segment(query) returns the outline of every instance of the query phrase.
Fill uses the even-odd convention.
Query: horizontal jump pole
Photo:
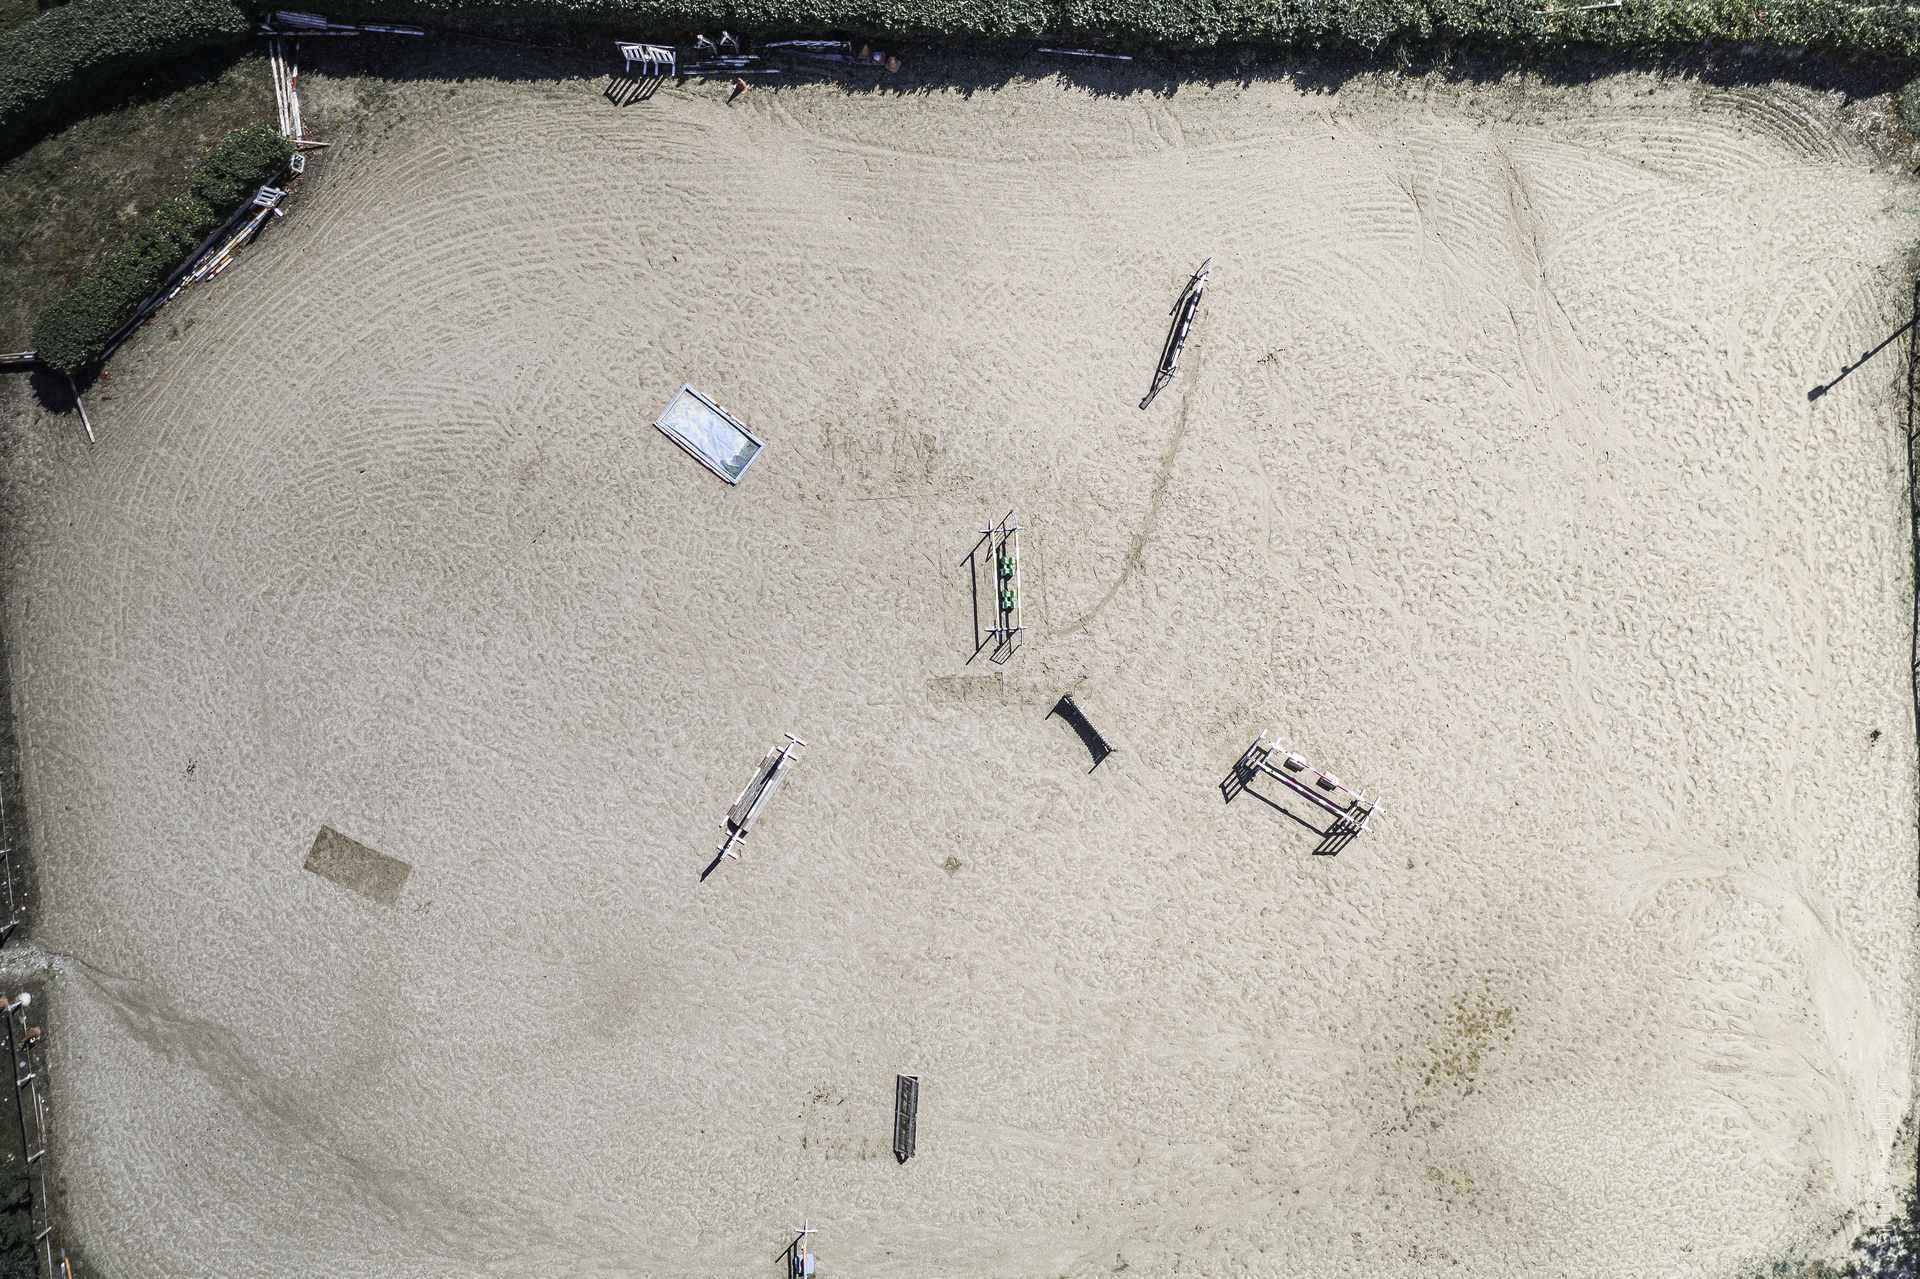
[[[1177,371],[1177,363],[1189,336],[1203,290],[1199,289],[1188,292],[1179,305],[1179,314],[1163,354],[1160,368],[1162,373],[1171,374]]]
[[[1344,785],[1330,774],[1309,764],[1291,751],[1284,758],[1298,763],[1300,769],[1314,774],[1314,785],[1293,774],[1295,770],[1269,762],[1277,746],[1271,743],[1263,731],[1243,755],[1239,768],[1256,770],[1278,780],[1297,795],[1308,801],[1343,825],[1350,827],[1350,835],[1365,832],[1379,805],[1377,801]]]
[[[1158,394],[1177,375],[1179,358],[1187,341],[1210,274],[1212,260],[1209,256],[1188,280],[1170,310],[1173,320],[1168,331],[1149,391],[1140,402],[1139,408],[1144,411]]]
[[[424,36],[424,30],[409,25],[374,23],[337,23],[320,15],[299,11],[278,10],[272,13],[262,23],[262,30],[274,34],[309,35],[357,35],[363,32],[415,36]]]
[[[1339,818],[1353,817],[1356,807],[1363,812],[1370,812],[1370,806],[1365,805],[1355,796],[1343,807],[1306,784],[1267,763],[1263,760],[1255,761],[1255,767],[1284,784],[1296,793],[1319,807],[1330,815]],[[1353,792],[1344,792],[1351,796]]]

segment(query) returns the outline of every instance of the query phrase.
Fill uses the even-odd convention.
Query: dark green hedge
[[[1350,45],[1373,49],[1392,41],[1442,39],[1525,47],[1570,43],[1627,48],[1691,45],[1713,40],[1883,55],[1920,55],[1920,10],[1903,3],[1856,3],[1849,0],[1629,0],[1619,8],[1542,18],[1533,11],[1550,6],[1572,8],[1585,0],[735,0],[731,3],[701,3],[696,0],[337,0],[324,7],[330,14],[422,20],[504,20],[531,25],[603,30],[616,25],[638,37],[721,27],[757,35],[833,29],[931,39],[1036,38],[1091,41],[1132,48],[1204,49],[1226,44],[1281,46]]]
[[[1532,11],[1548,4],[1571,7],[1581,0],[732,0],[332,0],[310,6],[333,15],[607,31],[616,28],[639,36],[724,27],[757,35],[834,29],[935,40],[1047,39],[1089,41],[1134,48],[1204,49],[1224,44],[1279,46],[1352,45],[1374,50],[1395,40],[1447,39],[1522,47],[1564,43],[1626,48],[1691,45],[1713,40],[1880,55],[1920,55],[1920,6],[1840,0],[1629,0],[1619,8],[1542,19]],[[0,37],[0,156],[100,92],[108,77],[130,75],[198,48],[243,39],[252,26],[248,7],[238,0],[73,0]]]
[[[0,153],[11,154],[51,122],[62,118],[86,97],[113,97],[111,77],[139,72],[143,65],[179,56],[193,49],[244,38],[254,25],[246,8],[235,0],[72,0],[0,35]]]
[[[123,243],[109,252],[85,277],[51,304],[35,321],[33,339],[41,363],[62,372],[78,372],[99,360],[110,337],[152,296],[208,234],[218,227],[257,188],[281,172],[294,148],[271,127],[260,125],[232,131],[192,175],[188,193],[174,197],[139,220]]]

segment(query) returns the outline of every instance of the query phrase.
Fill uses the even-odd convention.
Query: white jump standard
[[[621,106],[650,99],[666,81],[680,74],[676,50],[669,46],[625,41],[617,42],[617,48],[624,61],[624,72],[611,80],[603,96]]]
[[[816,1275],[815,1260],[807,1238],[818,1230],[810,1225],[810,1217],[803,1221],[803,1226],[795,1229],[794,1238],[781,1253],[786,1262],[789,1276],[793,1279],[812,1279]]]
[[[725,822],[726,836],[719,850],[719,858],[738,858],[738,853],[731,851],[734,844],[745,839],[764,806],[785,780],[789,764],[796,756],[797,749],[808,744],[791,734],[785,734],[787,745],[770,747],[755,773],[729,810]]]
[[[640,64],[642,77],[670,77],[677,74],[677,54],[672,47],[644,43],[618,42],[619,51],[625,62],[625,72],[631,79],[634,75],[634,66]]]
[[[1280,782],[1294,794],[1332,818],[1332,824],[1321,833],[1322,843],[1314,850],[1317,855],[1335,855],[1366,830],[1382,805],[1363,791],[1352,790],[1330,773],[1312,766],[1296,753],[1284,752],[1277,767],[1270,758],[1280,748],[1262,732],[1243,755],[1234,772],[1243,789],[1256,771]]]

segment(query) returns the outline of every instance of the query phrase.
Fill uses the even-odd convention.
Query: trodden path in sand
[[[104,1275],[377,1276],[762,1274],[804,1213],[833,1277],[1187,1275],[1721,1276],[1780,1258],[1831,1256],[1911,1180],[1917,856],[1905,484],[1891,355],[1812,404],[1805,393],[1898,322],[1917,204],[1810,95],[1622,78],[1560,93],[1358,81],[1336,96],[1270,82],[1098,96],[1053,82],[897,95],[676,90],[617,112],[586,81],[397,85],[382,129],[318,158],[292,215],[229,279],[174,308],[115,363],[97,449],[52,442],[14,495],[7,612],[28,801],[56,983],[61,1211]],[[1332,860],[1286,814],[1217,785],[1259,729],[1387,800],[1375,829]],[[1025,525],[1028,644],[1007,666],[971,665],[964,555],[982,523],[1014,508]],[[649,425],[682,380],[715,395],[768,441],[744,484],[728,490]],[[726,805],[782,730],[812,743],[745,850],[701,884]],[[1138,411],[1178,284],[1208,254],[1217,267],[1178,380]],[[301,868],[323,824],[405,865],[357,893]],[[897,1167],[888,1148],[895,1071],[922,1077],[918,1157]],[[1119,751],[1098,769],[1047,707],[1066,689]],[[321,116],[355,91],[318,69],[302,81]]]

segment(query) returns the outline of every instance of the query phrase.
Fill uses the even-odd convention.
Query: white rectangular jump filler
[[[763,442],[716,402],[689,385],[684,385],[656,420],[655,425],[715,474],[731,485],[738,482],[764,446]]]
[[[738,854],[731,850],[736,841],[744,840],[764,806],[785,780],[787,767],[797,755],[797,749],[808,744],[788,732],[786,745],[770,747],[749,783],[745,786],[728,812],[725,823],[727,833],[718,856],[738,859]]]

